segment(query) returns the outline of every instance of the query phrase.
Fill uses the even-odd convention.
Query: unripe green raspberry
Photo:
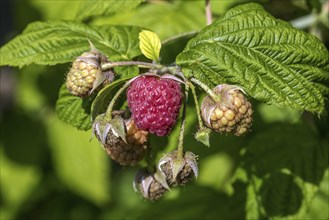
[[[68,74],[67,73],[66,85],[69,91],[74,95],[82,97],[88,95],[92,89],[96,78],[96,74],[100,71],[100,54],[97,52],[90,51],[92,52],[85,52],[74,61],[70,70]]]
[[[253,114],[251,103],[246,99],[241,91],[243,90],[237,86],[222,84],[223,85],[216,86],[213,90],[214,93],[219,95],[221,98],[220,102],[215,102],[210,96],[206,96],[203,101],[201,105],[201,114],[206,126],[218,132],[223,132],[232,133],[237,136],[239,136],[247,132],[251,126],[252,122],[252,112]]]

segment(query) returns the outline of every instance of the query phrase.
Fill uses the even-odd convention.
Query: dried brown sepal
[[[185,152],[184,156],[182,158],[178,156],[178,151],[176,150],[177,151],[173,151],[166,154],[159,160],[158,167],[159,172],[163,173],[163,174],[166,178],[167,182],[170,187],[180,185],[184,185],[196,178],[197,178],[198,175],[197,156],[193,153],[189,151]]]
[[[168,190],[165,186],[164,186],[155,178],[154,174],[151,174],[145,171],[142,171],[138,172],[133,183],[134,189],[135,191],[140,193],[145,199],[153,201],[160,199]]]

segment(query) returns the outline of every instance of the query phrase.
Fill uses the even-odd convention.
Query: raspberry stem
[[[113,107],[116,101],[123,91],[128,88],[129,84],[130,86],[131,81],[129,81],[125,83],[123,87],[121,87],[113,97],[107,109],[105,114],[105,118],[108,120],[111,120],[112,119],[112,115]]]
[[[190,83],[188,84],[191,89],[195,104],[195,106],[197,114],[199,127],[200,129],[204,128],[202,119],[200,113],[201,112],[200,109],[198,101],[197,96],[195,89],[195,87],[192,83],[188,82]]]
[[[185,85],[185,100],[183,104],[182,117],[182,119],[180,131],[178,143],[178,150],[177,154],[178,158],[183,158],[184,154],[183,142],[185,129],[186,119],[186,109],[188,98],[188,94],[189,86],[187,85]]]
[[[205,2],[206,8],[205,6],[206,17],[207,25],[210,25],[212,22],[212,14],[211,9],[210,0],[205,0]]]
[[[210,96],[213,101],[217,103],[221,101],[221,96],[217,94],[216,94],[205,84],[195,78],[191,78],[190,80],[199,86]]]
[[[116,67],[123,66],[131,66],[135,65],[141,68],[149,68],[162,69],[163,67],[163,66],[158,64],[145,62],[135,61],[120,61],[118,62],[113,62],[103,63],[101,66],[101,68],[103,71],[106,70]]]

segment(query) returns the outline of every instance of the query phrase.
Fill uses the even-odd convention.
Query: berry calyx
[[[137,174],[133,183],[133,185],[135,192],[139,192],[144,198],[152,201],[160,199],[167,192],[169,188],[165,186],[159,181],[157,179],[156,175],[148,173],[149,172],[143,171],[139,171]]]
[[[219,102],[215,102],[210,96],[206,96],[203,101],[201,105],[201,114],[202,118],[206,125],[208,127],[218,132],[223,132],[232,133],[237,136],[243,135],[250,129],[252,122],[252,112],[253,114],[251,103],[244,97],[241,87],[224,84],[216,86],[213,90],[213,92],[220,95],[221,99]]]
[[[158,169],[165,177],[168,184],[170,186],[184,185],[191,181],[195,178],[197,178],[198,174],[197,156],[193,153],[189,151],[185,152],[183,157],[182,158],[178,156],[178,151],[176,150],[166,154],[159,160],[158,165]]]
[[[125,165],[135,166],[140,161],[144,158],[145,153],[147,149],[148,132],[141,130],[137,127],[132,119],[125,120],[123,123],[123,128],[124,132],[120,131],[120,120],[124,120],[122,119],[114,118],[110,123],[104,124],[99,123],[99,122],[94,125],[94,131],[99,140],[102,144],[108,155],[115,161],[124,166]]]
[[[128,105],[132,113],[132,116],[138,128],[148,131],[158,136],[163,136],[168,135],[175,124],[181,107],[183,95],[181,91],[181,87],[179,83],[174,80],[153,75],[145,75],[138,77],[132,82],[127,91]]]
[[[108,155],[115,161],[122,165],[126,165],[135,166],[141,160],[142,160],[146,151],[147,147],[146,143],[148,135],[148,131],[143,131],[137,128],[133,120],[129,120],[125,122],[127,131],[126,138],[127,143],[121,138],[117,137],[110,131],[108,135],[104,146],[106,150]]]

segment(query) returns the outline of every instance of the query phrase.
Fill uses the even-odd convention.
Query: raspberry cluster
[[[180,72],[176,73],[181,79],[166,72],[169,68],[161,70],[154,70],[134,78],[119,89],[110,102],[105,113],[97,115],[93,122],[93,131],[111,159],[124,166],[135,166],[139,163],[147,164],[148,169],[142,169],[136,176],[134,182],[134,189],[141,194],[143,198],[154,201],[160,199],[172,187],[183,186],[198,177],[197,155],[190,151],[184,151],[183,142],[186,105],[183,109],[181,127],[178,146],[176,150],[164,154],[157,164],[150,164],[152,155],[148,140],[150,133],[159,136],[168,136],[175,125],[180,112],[184,95],[181,90],[181,83],[193,88],[192,82],[196,83],[208,93],[201,103],[201,116],[207,128],[205,128],[200,120],[200,131],[207,134],[202,137],[209,137],[210,128],[215,131],[229,133],[239,136],[245,134],[251,127],[253,113],[251,103],[243,96],[243,91],[240,87],[224,84],[217,86],[212,90],[196,79],[186,79]],[[88,95],[101,84],[111,83],[114,78],[114,73],[102,63],[108,59],[94,49],[89,52],[84,53],[75,60],[67,76],[66,85],[69,91],[74,95],[82,97]],[[127,103],[128,107],[125,111],[121,110],[113,111],[115,100],[126,90]],[[110,90],[106,90],[100,96],[104,102],[104,97]],[[108,65],[119,66],[109,61]],[[202,142],[208,144],[209,140]],[[148,157],[141,163],[145,156]],[[195,95],[195,102],[198,103]]]

